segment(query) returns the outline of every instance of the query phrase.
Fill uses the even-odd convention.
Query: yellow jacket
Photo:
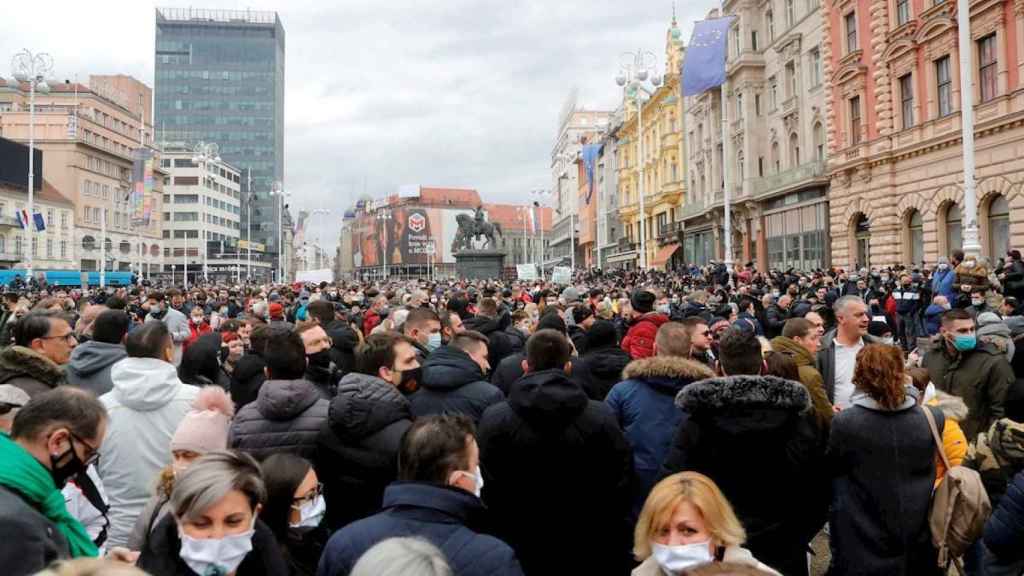
[[[958,397],[941,391],[936,391],[936,397],[927,402],[928,405],[940,408],[946,418],[942,434],[943,450],[952,467],[961,465],[967,453],[968,447],[967,439],[958,422],[967,416],[967,405]],[[936,455],[936,474],[935,487],[940,483],[946,472],[946,468],[941,458]]]

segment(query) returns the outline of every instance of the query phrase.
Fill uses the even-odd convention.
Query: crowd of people
[[[579,271],[565,287],[544,281],[344,281],[320,284],[203,286],[188,289],[143,285],[99,291],[18,285],[3,293],[0,320],[0,564],[9,575],[456,575],[585,574],[646,576],[715,574],[808,576],[823,561],[832,575],[941,575],[952,565],[974,576],[1020,575],[1024,569],[1024,375],[1024,355],[1015,355],[1024,334],[1024,263],[1016,250],[994,263],[955,252],[931,266],[759,273],[753,266],[708,265],[675,272]]]

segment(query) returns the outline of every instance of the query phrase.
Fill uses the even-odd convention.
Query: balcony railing
[[[805,182],[825,176],[825,161],[813,161],[785,171],[758,179],[753,181],[753,193],[756,198],[768,194]]]
[[[699,214],[703,213],[706,208],[705,200],[699,199],[693,199],[684,203],[682,210],[682,216],[684,219],[699,215]]]

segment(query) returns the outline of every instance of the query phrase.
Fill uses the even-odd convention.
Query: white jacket
[[[181,383],[173,365],[158,359],[129,357],[118,362],[111,368],[112,391],[99,397],[109,412],[107,433],[101,448],[98,469],[108,497],[110,526],[107,548],[125,545],[136,518],[146,504],[158,473],[171,462],[170,441],[177,427],[190,409],[199,392],[199,388]]]

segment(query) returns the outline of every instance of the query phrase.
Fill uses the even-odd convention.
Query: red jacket
[[[188,322],[190,333],[190,337],[183,343],[182,350],[185,350],[201,336],[213,332],[209,322],[203,321],[198,327],[190,318]]]
[[[652,312],[644,315],[633,322],[621,343],[621,348],[628,353],[635,360],[654,356],[654,346],[656,334],[660,326],[669,321],[669,317],[663,313]]]
[[[364,337],[368,337],[371,333],[371,332],[381,321],[380,315],[375,310],[368,310],[364,316],[363,325],[362,326]]]

